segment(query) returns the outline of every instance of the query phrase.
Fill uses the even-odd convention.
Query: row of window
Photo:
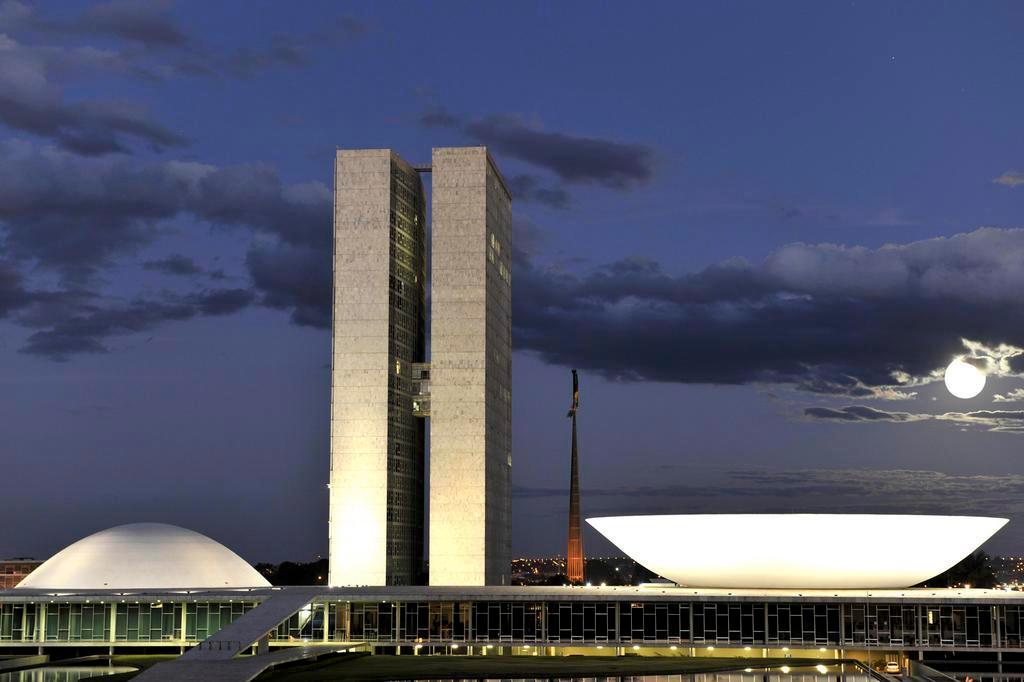
[[[411,230],[398,218],[397,214],[393,213],[391,215],[390,238],[392,245],[403,250],[414,256],[418,256],[423,253],[422,234],[422,230],[417,226],[413,226]]]
[[[141,603],[95,604],[83,603],[17,604],[0,604],[0,641],[46,641],[50,642],[103,641],[136,642],[180,641],[182,637],[182,620],[184,615],[186,639],[192,641],[202,640],[215,633],[254,607],[255,603],[232,602],[226,603],[175,603],[155,604]]]
[[[489,641],[533,643],[655,642],[738,645],[891,646],[967,647],[1023,647],[1024,607],[1010,606],[973,605],[930,607],[923,605],[875,604],[679,603],[668,602],[409,602],[405,603],[336,605],[335,638],[359,641],[404,642]]]
[[[487,601],[479,602],[315,603],[305,614],[297,614],[277,628],[277,637],[323,638],[325,622],[329,638],[337,641],[414,642],[678,643],[694,645],[959,647],[976,648],[1024,648],[1024,607],[1016,605],[808,604],[804,603],[566,602]],[[0,641],[181,641],[183,626],[186,640],[197,641],[212,635],[256,605],[244,602],[217,603],[0,604]],[[414,525],[396,524],[389,529],[388,552],[398,580],[410,572],[422,553],[422,537]]]

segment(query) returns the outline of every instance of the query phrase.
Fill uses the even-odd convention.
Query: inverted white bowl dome
[[[642,566],[683,586],[781,589],[800,588],[901,588],[911,586],[940,574],[976,549],[1007,523],[1007,519],[985,517],[863,514],[713,514],[598,517],[586,521]]]
[[[156,523],[138,523],[115,527],[93,534],[70,545],[52,557],[27,576],[16,588],[73,590],[86,589],[137,589],[148,588],[171,589],[224,587],[268,587],[268,581],[238,555],[219,543],[199,533],[176,526]]]

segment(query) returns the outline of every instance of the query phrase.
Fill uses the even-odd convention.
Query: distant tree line
[[[274,586],[311,585],[319,585],[326,584],[328,576],[328,561],[325,557],[316,561],[307,563],[299,563],[286,561],[279,564],[263,563],[256,564],[254,568]]]

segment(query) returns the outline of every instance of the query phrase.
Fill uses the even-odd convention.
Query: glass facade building
[[[414,412],[413,400],[415,393],[413,368],[424,362],[426,339],[425,298],[426,265],[425,244],[426,222],[424,192],[419,173],[394,156],[391,165],[391,204],[389,214],[389,313],[390,363],[395,371],[389,375],[388,398],[388,459],[386,515],[387,529],[386,547],[388,584],[415,584],[423,569],[424,545],[425,423]]]
[[[408,595],[399,599],[379,599],[379,594],[341,598],[326,591],[273,629],[270,643],[277,645],[316,641],[383,646],[521,646],[578,647],[582,646],[692,648],[809,649],[919,651],[1024,651],[1024,598],[983,599],[933,598],[927,600],[880,598],[812,598],[792,599],[647,597],[640,595],[565,598],[564,594],[479,597]],[[172,594],[158,600],[75,600],[15,601],[0,595],[0,650],[16,646],[104,643],[114,646],[189,645],[205,639],[254,608],[266,595],[229,601],[215,597],[186,600]]]

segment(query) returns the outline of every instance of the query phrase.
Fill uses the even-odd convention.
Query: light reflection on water
[[[12,672],[0,673],[0,682],[75,682],[89,678],[101,677],[120,673],[136,671],[136,668],[121,666],[79,666],[75,667],[65,666],[48,666],[41,668]]]
[[[869,676],[859,672],[843,674],[831,671],[824,674],[816,672],[795,672],[786,674],[773,672],[755,672],[748,673],[743,672],[733,673],[704,673],[579,677],[548,676],[541,678],[515,678],[511,677],[489,678],[473,678],[477,682],[699,682],[873,682]],[[418,680],[415,682],[453,682],[449,680]],[[406,680],[394,680],[391,682],[410,682]]]

